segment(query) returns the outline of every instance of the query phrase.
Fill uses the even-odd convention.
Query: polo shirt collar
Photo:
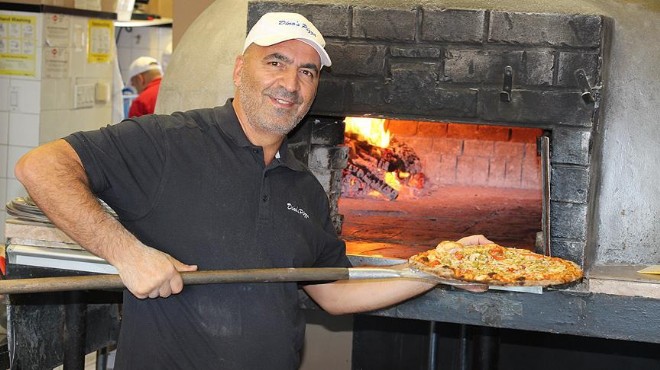
[[[216,123],[220,130],[232,140],[237,145],[241,147],[255,147],[248,139],[241,126],[232,104],[234,98],[230,98],[224,105],[216,108]],[[288,148],[288,139],[286,136],[278,151],[279,157],[274,160],[296,171],[305,171],[306,167],[299,161],[295,158]]]

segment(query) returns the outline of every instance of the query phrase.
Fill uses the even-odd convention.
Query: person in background
[[[153,114],[155,109],[159,89],[163,74],[163,70],[160,64],[155,58],[143,56],[133,61],[129,68],[129,84],[135,88],[138,94],[137,98],[133,100],[130,106],[128,114],[128,118],[137,117],[148,114]]]
[[[154,114],[130,119],[95,131],[78,132],[30,151],[16,163],[16,176],[46,215],[81,246],[116,266],[124,285],[122,322],[115,366],[122,369],[251,369],[292,370],[299,366],[305,328],[304,316],[298,302],[300,287],[321,307],[331,314],[364,312],[396,304],[434,288],[434,281],[405,279],[320,281],[312,283],[285,282],[214,284],[183,286],[181,271],[313,267],[351,267],[343,241],[337,235],[331,221],[327,194],[316,178],[288,149],[287,135],[307,113],[316,95],[322,67],[332,65],[322,36],[310,21],[296,13],[267,13],[255,24],[245,41],[243,53],[236,58],[233,76],[235,95],[225,105],[164,115]],[[482,244],[490,242],[481,235],[460,239],[463,244]],[[118,220],[103,210],[97,196],[116,211]]]

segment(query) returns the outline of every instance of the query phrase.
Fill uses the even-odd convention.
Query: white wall
[[[635,262],[645,264],[660,263],[660,191],[657,184],[660,171],[660,107],[660,0],[633,1],[629,3],[612,0],[602,0],[601,4],[605,14],[614,18],[614,29],[611,55],[603,102],[602,137],[602,174],[597,196],[598,206],[596,237],[597,254],[596,264],[610,264]]]
[[[0,15],[33,16],[37,18],[36,41],[36,76],[26,77],[0,74],[0,200],[5,204],[13,198],[27,195],[24,189],[14,176],[14,164],[25,153],[38,145],[67,135],[76,131],[93,129],[117,122],[112,116],[112,101],[95,101],[93,107],[74,109],[74,85],[93,85],[99,83],[107,85],[111,93],[117,61],[120,71],[126,71],[133,59],[145,55],[152,56],[161,61],[172,39],[171,27],[135,27],[127,29],[114,28],[110,34],[111,57],[108,62],[92,63],[88,62],[85,40],[89,40],[88,29],[88,18],[58,14],[57,36],[50,28],[53,14],[1,11]],[[54,43],[65,57],[61,59],[58,71],[53,72],[53,65],[46,61]],[[0,237],[4,237],[4,224],[7,214],[3,206],[0,215]],[[69,35],[66,40],[61,34]],[[46,40],[50,34],[52,40]]]
[[[224,104],[227,98],[233,96],[232,72],[236,56],[240,54],[246,34],[247,14],[247,0],[216,0],[188,27],[175,49],[166,75],[162,81],[155,113],[169,113],[196,108],[212,107]]]
[[[96,94],[90,107],[74,109],[74,94],[76,85],[92,85],[96,92],[96,86],[112,86],[114,54],[112,27],[107,39],[97,38],[95,42],[100,42],[109,47],[109,61],[93,62],[88,61],[87,47],[90,39],[88,18],[56,14],[2,11],[2,16],[36,17],[35,42],[34,41],[36,66],[34,76],[20,76],[0,74],[0,199],[4,204],[16,197],[26,194],[21,184],[14,178],[14,166],[19,157],[38,145],[61,137],[75,131],[95,128],[111,123],[111,101],[102,99],[96,101]],[[7,216],[4,206],[0,212],[0,233],[4,238],[4,222]],[[53,57],[55,51],[58,57]]]

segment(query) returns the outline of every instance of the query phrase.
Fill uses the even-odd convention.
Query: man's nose
[[[281,79],[281,83],[284,88],[288,91],[292,92],[297,91],[299,87],[298,72],[294,67],[290,69],[286,69],[282,74]]]

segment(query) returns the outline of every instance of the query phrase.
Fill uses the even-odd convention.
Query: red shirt
[[[150,82],[140,94],[132,102],[128,113],[128,117],[130,118],[154,113],[156,102],[161,80],[163,78],[156,78]]]

